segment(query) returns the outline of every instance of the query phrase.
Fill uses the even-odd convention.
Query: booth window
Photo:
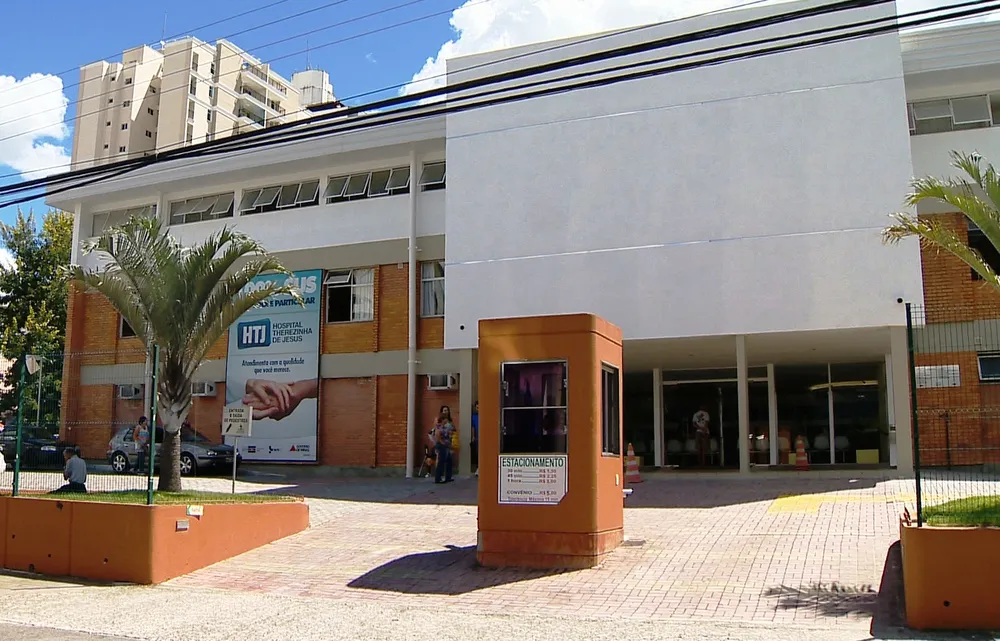
[[[500,454],[538,453],[563,454],[567,453],[567,361],[547,361],[543,362],[526,362],[504,363],[501,370],[501,429]]]
[[[602,452],[606,454],[621,455],[620,420],[620,398],[619,369],[605,363],[602,367],[602,395],[601,399],[602,421]]]

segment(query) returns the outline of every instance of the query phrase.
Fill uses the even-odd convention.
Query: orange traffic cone
[[[638,461],[631,443],[627,447],[626,465],[625,482],[634,484],[643,482],[642,481],[639,470]]]
[[[795,458],[796,462],[796,469],[802,471],[808,470],[809,468],[808,456],[805,450],[805,440],[800,434],[796,439],[796,454]]]

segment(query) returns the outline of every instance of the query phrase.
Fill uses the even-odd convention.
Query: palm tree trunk
[[[164,432],[164,441],[161,451],[160,473],[158,487],[158,491],[178,492],[182,490],[180,467],[180,431],[171,432]]]

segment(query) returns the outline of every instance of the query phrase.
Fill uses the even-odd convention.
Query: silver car
[[[234,451],[232,445],[217,445],[193,429],[185,427],[181,429],[180,471],[182,475],[187,476],[210,471],[225,471],[232,470]],[[138,458],[138,447],[133,434],[135,426],[127,426],[119,429],[108,444],[107,451],[107,458],[112,468],[116,473],[123,474],[136,469]],[[154,463],[158,464],[160,449],[164,436],[162,428],[156,427],[155,439],[156,457]],[[237,455],[237,467],[242,459]]]

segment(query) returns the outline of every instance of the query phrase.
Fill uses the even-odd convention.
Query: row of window
[[[409,166],[331,177],[322,198],[327,203],[334,203],[407,193],[410,185]],[[240,216],[319,205],[319,179],[245,190],[238,205]],[[216,194],[171,203],[171,224],[181,224],[234,216],[233,195]],[[444,188],[446,168],[444,161],[424,164],[420,182],[421,189],[426,191]]]
[[[156,204],[98,213],[93,214],[91,237],[96,237],[101,235],[106,230],[113,227],[120,226],[134,216],[143,217],[153,217],[156,213]]]
[[[361,322],[374,320],[375,272],[373,267],[329,272],[324,281],[327,290],[326,323]],[[421,263],[421,317],[440,317],[444,315],[444,265],[438,261]],[[133,328],[120,316],[119,329],[119,337],[127,338],[136,336]]]
[[[911,134],[917,135],[983,128],[1000,125],[1000,94],[981,95],[947,99],[940,99],[916,102],[907,104],[907,116]]]
[[[328,272],[324,282],[327,291],[326,306],[326,323],[361,322],[374,320],[375,308],[375,270],[371,268],[360,268]],[[421,317],[440,317],[444,315],[444,264],[439,261],[421,263],[421,290],[420,313]]]

